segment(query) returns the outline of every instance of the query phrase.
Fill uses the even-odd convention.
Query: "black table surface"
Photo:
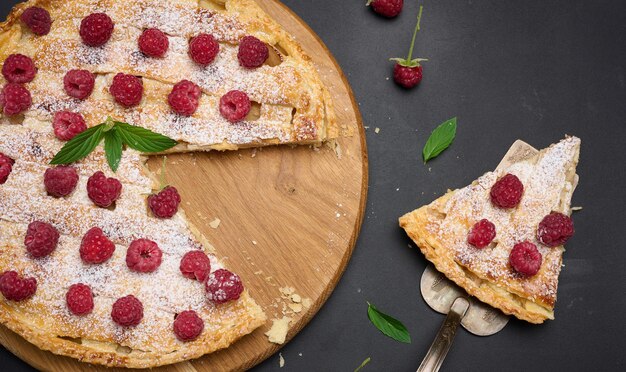
[[[367,129],[370,177],[366,216],[354,255],[339,285],[315,318],[282,350],[286,371],[352,371],[368,356],[372,360],[362,371],[415,371],[444,318],[431,310],[419,295],[419,279],[427,262],[397,225],[398,216],[443,194],[449,188],[460,188],[495,166],[515,139],[522,139],[540,149],[570,134],[581,137],[580,182],[572,203],[584,209],[574,215],[576,234],[567,244],[554,321],[533,325],[513,319],[499,334],[480,338],[460,330],[442,368],[446,371],[547,371],[626,370],[626,282],[625,175],[626,105],[626,2],[598,0],[512,1],[492,0],[426,1],[416,48],[418,56],[430,58],[424,65],[424,79],[419,87],[409,92],[399,88],[390,80],[392,65],[387,59],[406,55],[418,7],[416,1],[406,1],[403,13],[395,20],[382,19],[365,7],[366,0],[284,1],[320,35],[337,59],[351,83]],[[427,166],[421,162],[421,150],[431,130],[443,120],[458,116],[458,132],[453,145]],[[366,300],[404,322],[411,334],[412,344],[400,344],[382,335],[368,322]],[[0,349],[1,371],[26,371],[32,369],[4,349]],[[279,355],[272,356],[255,370],[262,371],[279,370]],[[0,13],[6,15],[15,0],[1,0]]]

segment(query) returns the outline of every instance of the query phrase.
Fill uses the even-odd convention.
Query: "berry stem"
[[[418,14],[417,19],[417,23],[413,33],[412,40],[408,55],[407,60],[410,64],[411,59],[412,61],[412,56],[417,33],[420,29],[420,23],[423,9],[423,5],[420,5]]]

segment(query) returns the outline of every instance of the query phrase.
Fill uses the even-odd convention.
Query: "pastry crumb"
[[[309,298],[305,298],[303,299],[302,300],[302,304],[304,307],[305,308],[309,309],[312,305],[312,300]]]
[[[219,226],[221,222],[222,221],[218,218],[216,218],[211,222],[209,223],[210,227],[214,229],[217,229]]]
[[[300,303],[302,300],[301,296],[297,294],[294,293],[291,297],[291,300],[295,303]]]
[[[271,327],[269,331],[264,334],[268,337],[269,342],[278,344],[282,344],[285,342],[288,330],[288,326],[292,319],[289,317],[285,316],[280,319],[273,319]]]
[[[303,309],[303,305],[300,303],[291,303],[293,304],[288,304],[288,307],[295,313],[300,313]]]
[[[572,207],[571,210],[572,211],[580,211],[584,208],[581,206],[574,206],[576,207]]]
[[[282,353],[279,353],[279,367],[282,368],[283,368],[285,364],[285,360],[283,356],[282,357]]]
[[[375,133],[378,134],[380,132],[380,128],[376,127],[375,129]]]
[[[292,297],[290,296],[295,293],[295,288],[291,287],[280,287],[279,290],[285,299],[286,298]]]

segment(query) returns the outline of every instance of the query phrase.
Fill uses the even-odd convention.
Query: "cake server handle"
[[[457,297],[453,303],[436,337],[419,367],[416,372],[438,372],[451,346],[460,322],[469,308],[470,304],[466,298],[462,297]]]

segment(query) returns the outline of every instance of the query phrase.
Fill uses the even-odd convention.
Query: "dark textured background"
[[[363,371],[415,371],[444,317],[431,311],[419,296],[419,279],[426,262],[422,255],[406,246],[411,242],[398,227],[396,217],[441,195],[448,188],[462,187],[495,166],[508,148],[518,137],[539,148],[561,139],[566,133],[580,136],[583,144],[579,168],[580,182],[572,203],[585,208],[575,214],[576,235],[568,244],[559,289],[555,320],[538,326],[514,320],[499,334],[482,339],[461,330],[442,368],[446,371],[548,371],[625,370],[626,255],[625,204],[626,181],[623,144],[626,139],[626,2],[617,0],[506,1],[456,0],[426,1],[417,55],[431,59],[424,64],[424,80],[417,90],[403,91],[389,79],[392,65],[386,59],[406,54],[417,11],[417,1],[407,1],[403,13],[395,20],[384,20],[364,7],[365,0],[284,1],[322,37],[347,75],[360,106],[367,131],[370,166],[370,186],[367,214],[353,258],[333,295],[310,324],[281,351],[287,363],[281,371],[353,371],[368,355],[372,361]],[[432,129],[440,122],[458,115],[458,135],[452,147],[426,166],[420,160],[421,149]],[[413,344],[400,344],[380,334],[366,319],[366,300],[403,321],[411,333]],[[1,371],[29,370],[28,366],[3,349],[0,353]],[[279,370],[277,354],[256,369],[260,371]],[[2,17],[17,0],[1,0],[0,6]]]

